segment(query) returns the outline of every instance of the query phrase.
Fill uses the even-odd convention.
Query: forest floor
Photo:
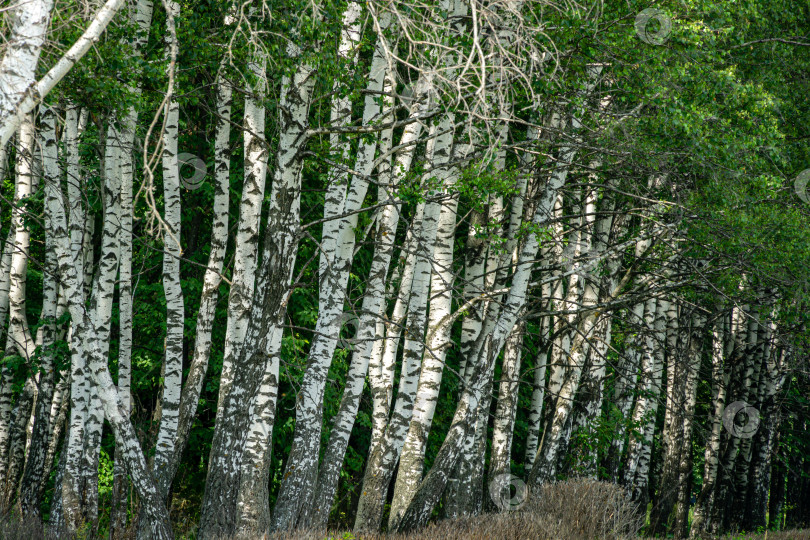
[[[529,527],[521,520],[516,521],[493,519],[494,515],[486,515],[474,523],[459,523],[459,520],[449,520],[440,522],[414,533],[406,534],[393,534],[357,535],[351,532],[312,533],[304,534],[298,533],[272,536],[269,540],[575,540],[613,538],[617,539],[644,538],[640,536],[625,536],[621,535],[605,536],[583,536],[566,530],[562,527],[554,531],[539,530]],[[760,534],[742,533],[720,537],[716,540],[810,540],[810,529],[803,530],[769,531]]]
[[[471,518],[438,521],[421,530],[406,534],[358,534],[348,531],[322,531],[298,532],[263,536],[264,540],[586,540],[627,540],[643,538],[634,534],[617,534],[611,531],[582,531],[582,521],[567,522],[542,518],[532,512],[512,512],[497,514],[486,514]],[[33,538],[53,540],[65,538],[48,534],[41,522],[0,521],[0,540],[28,540]],[[716,540],[810,540],[810,529],[803,530],[769,531],[760,534],[744,533],[723,536]],[[194,540],[197,536],[191,531],[184,532],[176,531],[176,540]],[[107,534],[95,534],[81,535],[82,540],[107,539]]]
[[[256,537],[265,540],[583,540],[640,540],[644,518],[637,513],[635,504],[628,501],[622,488],[615,484],[579,479],[572,479],[542,486],[538,492],[532,493],[516,510],[497,513],[486,513],[472,517],[438,520],[415,532],[394,534],[384,533],[359,534],[344,530],[316,530],[279,533]],[[0,540],[56,539],[63,540],[64,536],[50,534],[42,522],[35,520],[21,522],[12,518],[0,519]],[[810,540],[810,529],[727,535],[715,540]],[[196,522],[192,519],[175,521],[175,539],[180,540],[196,540]],[[80,536],[83,540],[108,539],[104,526],[97,532],[88,532]]]

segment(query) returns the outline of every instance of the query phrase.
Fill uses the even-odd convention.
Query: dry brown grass
[[[33,539],[54,540],[58,537],[52,534],[47,531],[45,526],[40,520],[33,518],[22,520],[17,519],[15,515],[3,518],[0,518],[0,540],[28,540]]]
[[[504,513],[488,514],[462,519],[438,521],[423,529],[406,534],[387,534],[357,535],[344,531],[301,531],[265,536],[269,540],[504,540],[627,540],[637,538],[642,518],[636,513],[635,506],[627,502],[624,490],[615,484],[582,480],[570,480],[545,486],[533,493],[519,510]],[[26,522],[0,519],[0,540],[27,540],[33,538],[53,538],[46,535],[45,527],[38,521],[30,520]],[[742,534],[726,536],[723,540],[810,540],[810,530],[770,532],[763,534]],[[177,538],[194,538],[193,534],[181,536]]]
[[[789,530],[787,531],[769,531],[766,533],[759,534],[749,533],[741,533],[734,535],[723,536],[723,540],[810,540],[810,530]]]
[[[335,532],[327,533],[314,531],[279,534],[270,537],[274,540],[351,540],[433,540],[437,539],[456,540],[578,540],[582,539],[623,540],[636,537],[641,523],[634,506],[627,502],[623,489],[613,484],[580,480],[570,480],[545,486],[532,495],[519,510],[504,513],[486,514],[470,518],[439,521],[423,529],[407,534],[354,535],[347,532]]]

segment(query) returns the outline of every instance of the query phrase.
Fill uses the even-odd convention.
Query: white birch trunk
[[[492,446],[488,476],[491,480],[501,474],[511,473],[511,449],[518,398],[522,343],[525,330],[525,323],[519,323],[507,340],[504,351],[497,406],[493,424]]]
[[[378,189],[378,203],[391,202],[379,213],[374,255],[364,296],[355,340],[357,344],[352,354],[350,370],[340,407],[334,420],[329,442],[319,473],[317,487],[309,521],[310,526],[325,526],[337,488],[339,475],[360,402],[366,375],[370,365],[374,364],[379,392],[375,393],[375,409],[379,410],[390,406],[391,391],[382,383],[381,363],[384,305],[386,297],[386,281],[393,252],[399,215],[394,186],[386,189],[385,184],[392,180],[390,160],[383,160],[379,169],[381,184]],[[383,90],[387,93],[393,92],[393,82],[386,71],[383,44],[378,42],[370,73],[368,90]],[[355,170],[364,175],[370,175],[376,141],[362,144],[355,165]],[[378,117],[381,111],[373,95],[366,97],[363,122],[365,126]],[[385,130],[380,141],[381,154],[390,151],[392,130]],[[390,120],[392,101],[389,96],[384,102],[384,120]],[[356,176],[352,182],[366,182]]]
[[[642,351],[641,394],[638,399],[633,414],[633,424],[639,426],[640,433],[631,435],[628,451],[628,458],[625,474],[625,482],[631,492],[630,497],[643,510],[648,499],[649,467],[658,401],[663,365],[663,349],[661,345],[666,341],[666,316],[670,303],[664,299],[657,300],[653,297],[647,301],[645,309],[645,325],[647,330]]]
[[[104,169],[105,182],[104,187],[104,221],[98,271],[93,280],[90,317],[97,335],[100,354],[107,359],[109,351],[114,294],[120,258],[121,200],[121,182],[120,167],[122,150],[121,145],[121,134],[110,121],[105,142]],[[87,521],[95,525],[98,519],[98,466],[104,417],[103,399],[97,384],[91,375],[89,387],[89,401],[84,429],[84,439],[81,443],[82,458],[80,465],[78,492],[82,494],[82,510]],[[68,520],[68,528],[74,522],[78,528],[81,523]],[[66,508],[66,516],[71,515]]]
[[[413,276],[407,304],[407,319],[404,330],[405,334],[400,382],[392,415],[379,445],[371,450],[365,473],[361,498],[355,528],[359,530],[379,529],[383,517],[382,513],[386,495],[397,460],[400,456],[414,411],[425,343],[424,339],[427,321],[427,302],[431,271],[430,264],[435,245],[440,207],[434,196],[424,204],[424,214],[418,230],[414,235],[414,257]],[[428,159],[435,164],[441,151],[446,164],[452,138],[445,142],[431,138],[428,143]],[[392,355],[396,355],[396,349],[392,348]]]
[[[180,173],[178,157],[179,103],[172,97],[167,105],[163,141],[163,152],[162,156],[164,201],[163,268],[163,285],[167,311],[162,393],[161,398],[161,419],[156,444],[153,469],[161,495],[164,499],[168,494],[169,463],[173,457],[179,418],[182,383],[184,320],[184,299],[180,281],[181,229]],[[167,5],[175,18],[179,15],[180,7],[177,2],[170,1]],[[170,38],[166,44],[167,49],[173,46]]]
[[[245,537],[269,529],[270,522],[268,486],[270,448],[277,393],[277,368],[295,258],[297,253],[300,227],[301,150],[307,139],[308,115],[315,80],[313,68],[304,62],[290,78],[284,77],[282,84],[279,145],[273,177],[273,184],[262,258],[249,326],[239,358],[240,369],[233,371],[233,381],[219,408],[209,461],[208,478],[204,495],[199,532],[201,539],[239,533]],[[289,43],[288,52],[294,57],[299,54],[297,47]]]
[[[19,125],[25,124],[25,117],[33,107],[22,110],[21,106],[33,92],[36,80],[36,71],[40,55],[45,42],[53,4],[53,0],[32,0],[27,2],[12,4],[6,39],[7,46],[0,65],[0,120],[0,147],[4,147]]]
[[[450,161],[450,147],[452,143],[452,132],[449,128],[454,116],[450,115],[438,128],[450,132],[445,136],[440,136],[434,148],[433,164],[436,175],[443,184],[446,198],[441,204],[432,259],[430,263],[433,268],[430,283],[429,314],[425,344],[422,354],[422,364],[413,413],[403,448],[389,519],[389,528],[396,529],[398,522],[411,500],[422,477],[427,442],[438,399],[447,349],[450,344],[452,291],[454,283],[453,263],[454,236],[456,224],[457,197],[449,193],[455,184],[458,172],[455,168],[448,172],[444,166]],[[455,157],[466,158],[466,151],[460,151]]]
[[[353,179],[351,187],[347,189],[349,177],[346,169],[335,167],[330,168],[324,206],[324,224],[322,230],[319,263],[319,276],[320,280],[318,317],[308,357],[307,366],[296,405],[296,421],[293,441],[273,516],[275,530],[284,530],[308,525],[310,508],[314,498],[317,481],[323,411],[323,399],[327,377],[341,329],[348,277],[355,244],[354,228],[357,222],[357,213],[345,218],[344,213],[357,211],[363,203],[368,186],[367,176],[376,145],[372,145],[362,156],[367,170],[360,173],[365,177]],[[343,15],[338,56],[339,65],[348,67],[355,59],[356,51],[360,38],[360,17],[364,9],[358,2],[349,2]],[[330,124],[343,128],[351,122],[351,100],[348,94],[334,99],[331,107]],[[338,155],[341,162],[348,161],[351,141],[334,132],[330,137],[332,152]],[[371,91],[381,91],[383,72],[379,72],[379,84]],[[334,90],[339,97],[344,89],[337,83]]]
[[[59,286],[55,279],[54,273],[56,265],[53,240],[48,233],[51,227],[50,219],[46,214],[45,225],[45,260],[43,282],[43,303],[40,318],[41,325],[37,332],[36,343],[39,354],[38,392],[35,405],[32,410],[33,424],[27,450],[27,457],[20,487],[19,503],[22,516],[40,517],[39,509],[43,489],[42,480],[45,468],[51,430],[51,412],[55,378],[53,358],[53,345],[57,338],[56,320],[58,315]],[[43,130],[41,140],[42,147],[56,146],[56,125],[55,112],[49,108],[42,115]],[[45,167],[58,171],[58,163],[45,163]],[[51,160],[56,156],[43,154],[43,161]]]
[[[725,407],[725,401],[728,382],[728,372],[724,369],[726,342],[731,341],[727,329],[728,324],[726,316],[719,316],[714,323],[712,331],[712,405],[711,430],[704,451],[704,462],[703,483],[699,494],[697,498],[690,530],[690,537],[695,537],[703,533],[706,529],[707,520],[711,512],[714,496],[718,469],[722,424],[722,414]]]
[[[19,131],[16,166],[16,174],[12,220],[14,235],[11,247],[11,259],[9,273],[9,324],[4,355],[9,355],[13,349],[30,363],[34,352],[35,344],[31,338],[25,312],[25,298],[30,232],[24,225],[24,200],[32,195],[34,182],[33,172],[34,132],[33,118],[28,117],[22,124]],[[4,364],[3,373],[2,388],[0,396],[0,479],[0,504],[5,505],[9,481],[16,488],[9,461],[15,455],[12,448],[14,416],[12,405],[12,373]],[[20,396],[18,402],[24,398]]]
[[[151,538],[171,538],[172,534],[167,510],[160,498],[154,482],[148,469],[133,428],[120,402],[107,366],[106,351],[102,349],[100,329],[96,327],[87,311],[81,282],[82,268],[74,266],[74,258],[70,251],[64,196],[59,186],[58,171],[46,171],[46,207],[50,216],[59,274],[64,287],[73,326],[74,337],[73,341],[80,356],[88,355],[91,376],[98,389],[105,416],[110,421],[117,443],[121,447],[131,478],[141,500],[141,508],[149,521]],[[45,151],[56,153],[55,145]]]
[[[191,363],[181,396],[176,439],[173,456],[168,462],[165,480],[161,474],[157,480],[170,486],[177,471],[190,434],[209,361],[212,344],[212,336],[219,290],[226,251],[228,236],[230,180],[230,120],[232,101],[232,86],[221,78],[217,83],[217,109],[218,117],[215,144],[215,189],[211,245],[206,271],[203,278],[203,287],[197,319],[195,345]]]
[[[258,52],[249,63],[251,73],[256,79],[256,84],[245,100],[244,122],[246,128],[243,133],[244,149],[244,179],[237,232],[235,241],[234,266],[228,302],[228,313],[218,403],[220,409],[233,381],[233,362],[239,358],[247,329],[254,292],[258,259],[260,218],[265,189],[269,153],[266,146],[266,141],[260,138],[265,132],[265,111],[263,101],[267,91],[266,68],[266,57]]]
[[[487,379],[481,375],[490,372],[498,355],[524,307],[533,263],[538,252],[539,244],[536,232],[528,235],[518,258],[509,292],[497,320],[491,326],[491,332],[476,350],[471,367],[471,380],[476,383],[464,390],[448,434],[438,453],[433,466],[421,483],[399,525],[399,530],[408,530],[425,524],[445,489],[448,478],[456,464],[460,447],[463,442],[482,390],[480,386]],[[532,222],[538,229],[547,225],[560,189],[565,182],[569,168],[577,151],[575,147],[564,146],[560,152],[562,166],[551,175],[533,217]],[[601,68],[592,71],[593,78],[588,85],[588,94],[592,89]],[[580,122],[575,117],[572,123],[574,132],[580,127]]]
[[[533,387],[529,417],[527,442],[526,442],[524,462],[527,469],[531,470],[536,457],[543,414],[543,403],[545,395],[546,381],[546,373],[548,361],[548,351],[544,350],[537,355],[533,372]],[[544,317],[540,324],[540,334],[544,347],[548,334],[550,317]],[[544,284],[544,291],[550,291],[550,283],[547,288]],[[544,298],[548,298],[550,294],[544,294]]]
[[[135,135],[138,113],[134,106],[130,107],[121,123],[121,135],[123,151],[120,158],[121,190],[121,210],[119,288],[119,347],[117,391],[127,412],[131,410],[130,398],[133,319],[132,265],[133,245],[133,187],[134,183]],[[120,450],[116,448],[113,476],[114,475],[110,517],[110,538],[113,540],[125,534],[127,515],[127,495],[128,479]],[[151,0],[139,0],[131,5],[130,22],[136,24],[139,32],[130,49],[131,54],[138,55],[148,39],[153,7]],[[140,86],[130,87],[134,95],[138,96],[142,93]],[[76,234],[76,244],[81,248],[81,236]],[[75,241],[71,222],[71,245]]]
[[[409,418],[403,417],[392,426],[387,427],[382,435],[378,444],[370,448],[354,528],[359,531],[378,530],[382,520],[382,514],[385,494],[391,478],[390,470],[392,463],[399,454]],[[416,267],[419,258],[413,257],[414,261],[413,265],[406,262],[397,303],[400,309],[395,308],[386,333],[386,341],[382,361],[383,384],[387,385],[387,372],[393,374],[393,364],[404,318],[405,303],[399,301],[411,292],[412,286],[411,280],[416,281]],[[422,123],[416,120],[406,126],[401,137],[400,144],[401,150],[396,154],[393,170],[393,184],[398,186],[410,169],[415,147],[415,141],[419,139],[422,129]],[[403,360],[403,375],[400,380],[400,390],[397,395],[410,395],[416,385],[413,366],[407,370]],[[411,112],[411,116],[417,116],[425,105],[418,99]],[[417,84],[416,96],[423,96],[426,82],[421,79]],[[402,415],[407,407],[398,399],[394,415]],[[374,413],[376,421],[382,421],[387,412],[378,410]]]

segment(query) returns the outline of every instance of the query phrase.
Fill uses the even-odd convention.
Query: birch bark
[[[382,506],[391,475],[386,470],[399,454],[396,442],[404,437],[407,420],[399,410],[403,408],[399,396],[410,395],[407,391],[403,392],[407,386],[416,386],[406,382],[414,377],[412,373],[409,378],[403,362],[403,376],[401,377],[396,409],[393,414],[401,417],[394,426],[400,427],[394,432],[390,423],[381,435],[379,443],[371,447],[364,477],[354,528],[359,531],[378,530],[382,519]],[[422,133],[422,123],[417,121],[406,125],[400,140],[400,149],[396,155],[393,170],[393,184],[398,185],[410,169],[416,142]],[[401,322],[404,318],[405,302],[398,299],[391,322],[387,327],[393,331],[387,333],[382,365],[383,378],[387,378],[386,372],[393,372],[393,364],[401,330]],[[414,260],[413,266],[407,260],[400,290],[401,299],[411,292],[416,269],[416,257],[408,256]],[[416,117],[425,110],[427,104],[423,103],[427,82],[421,79],[417,84],[416,102],[411,112],[411,117]],[[374,412],[377,421],[382,422],[387,414],[387,410],[378,410]],[[379,398],[374,404],[385,405],[384,400]]]
[[[34,186],[34,142],[35,136],[33,118],[27,116],[19,130],[16,166],[16,176],[12,217],[14,236],[11,247],[11,261],[9,271],[9,324],[4,354],[8,356],[12,350],[30,362],[34,352],[35,345],[30,335],[25,310],[25,299],[28,258],[30,243],[30,231],[25,225],[24,220],[26,199],[32,195]],[[20,406],[26,402],[26,394],[21,394],[12,408],[12,372],[4,365],[3,371],[2,392],[0,396],[0,484],[0,503],[5,509],[9,495],[8,491],[16,489],[16,475],[20,473],[13,470],[15,439],[19,439],[20,435],[15,433],[15,424],[19,424]]]
[[[138,440],[120,402],[106,363],[106,351],[102,350],[99,330],[94,324],[86,309],[81,279],[82,267],[76,268],[70,248],[64,196],[59,185],[58,171],[46,171],[45,194],[47,212],[50,214],[58,271],[64,287],[73,326],[73,331],[77,338],[73,342],[81,355],[87,354],[91,375],[98,388],[105,415],[113,429],[117,443],[121,446],[133,483],[141,499],[141,508],[148,518],[151,538],[172,538],[168,514],[145,462]],[[55,148],[45,150],[56,152]]]
[[[293,441],[273,515],[273,527],[277,530],[285,530],[308,525],[310,510],[317,485],[323,410],[323,399],[328,372],[340,333],[348,279],[355,242],[356,212],[350,218],[342,217],[344,213],[357,211],[363,203],[368,186],[366,178],[356,177],[348,189],[349,174],[346,170],[332,167],[328,176],[328,185],[324,205],[324,218],[319,259],[319,275],[320,279],[318,317],[301,388],[296,402],[296,421]],[[360,38],[360,17],[364,9],[358,2],[349,2],[343,15],[338,56],[339,65],[348,67],[356,58],[356,51]],[[337,127],[344,127],[351,122],[351,99],[341,84],[336,83],[334,89],[337,96],[332,103],[329,122]],[[349,161],[350,140],[334,132],[330,137],[330,146],[341,162]],[[369,164],[376,149],[375,145],[365,150],[364,161]],[[380,92],[382,84],[369,90]],[[380,83],[383,73],[378,73]]]
[[[133,314],[132,267],[133,243],[133,200],[135,141],[135,131],[139,113],[134,106],[130,106],[121,123],[121,135],[122,150],[120,158],[121,190],[121,210],[119,288],[119,345],[117,390],[127,412],[131,410],[130,395],[132,369],[131,365],[132,349]],[[126,533],[127,509],[127,493],[128,479],[120,450],[116,447],[113,476],[113,490],[110,515],[110,540],[119,538]],[[136,25],[138,32],[128,51],[134,56],[138,56],[148,40],[153,8],[152,0],[139,0],[130,4],[129,20]],[[77,229],[75,237],[76,250],[81,254],[81,229]],[[141,94],[140,85],[130,85],[129,91],[137,97]],[[75,243],[71,217],[71,245]],[[79,141],[74,136],[69,143],[75,146]],[[75,163],[75,173],[78,177],[78,162]],[[72,175],[68,170],[69,184]]]
[[[202,539],[239,533],[248,537],[270,527],[268,484],[270,445],[275,408],[278,366],[282,333],[299,235],[301,149],[307,140],[308,112],[315,80],[313,68],[307,63],[302,63],[292,77],[283,79],[280,106],[280,137],[262,257],[249,325],[239,357],[239,369],[233,371],[233,381],[220,406],[214,433],[201,515],[199,534]],[[299,49],[290,43],[288,52],[295,56],[299,55]]]
[[[263,136],[265,129],[266,111],[262,103],[267,91],[266,56],[258,51],[249,64],[251,74],[256,80],[252,92],[245,99],[244,121],[246,128],[243,133],[244,151],[244,179],[239,219],[235,243],[234,266],[228,301],[228,313],[218,403],[220,409],[233,381],[233,362],[239,358],[247,329],[254,292],[258,259],[260,218],[265,189],[269,153]]]
[[[163,152],[162,156],[164,201],[163,238],[164,249],[162,278],[167,312],[162,394],[160,406],[161,410],[160,423],[156,444],[153,469],[161,495],[164,499],[168,496],[170,471],[169,464],[174,454],[179,418],[182,386],[184,321],[184,301],[180,278],[180,259],[182,252],[181,237],[180,168],[178,158],[179,105],[175,97],[171,97],[167,105],[163,140]],[[178,2],[169,1],[166,8],[171,11],[170,25],[180,12]],[[176,45],[173,41],[176,32],[172,29],[166,42],[167,51]]]
[[[400,382],[393,412],[378,446],[371,450],[365,472],[355,525],[355,531],[378,530],[382,522],[385,499],[397,460],[400,456],[414,410],[425,343],[427,300],[431,272],[430,261],[433,255],[440,212],[441,208],[434,194],[424,204],[424,215],[414,236],[414,255],[413,276],[407,303],[408,316],[405,325],[405,334]],[[429,162],[433,165],[440,166],[447,163],[452,142],[452,135],[447,137],[429,139],[427,152]],[[391,351],[394,356],[397,350],[386,348],[386,356]],[[432,134],[436,132],[435,123],[431,130]]]
[[[445,136],[440,135],[434,148],[433,165],[445,196],[441,203],[431,264],[430,297],[428,301],[430,310],[424,348],[422,352],[422,365],[413,413],[403,447],[389,519],[389,528],[395,529],[402,514],[411,500],[422,477],[427,441],[436,407],[452,325],[450,319],[454,279],[453,272],[453,243],[456,224],[457,197],[450,193],[457,179],[458,169],[447,170],[452,144],[452,131],[450,127],[454,115],[449,115],[440,125],[439,130],[450,132]],[[466,148],[458,152],[457,158],[466,159]]]
[[[497,320],[484,331],[486,338],[479,341],[473,357],[470,374],[473,384],[465,388],[448,433],[430,470],[419,486],[399,525],[399,530],[408,530],[424,525],[445,489],[448,478],[455,466],[460,449],[468,430],[487,378],[481,376],[491,371],[494,362],[524,307],[533,263],[540,245],[535,232],[528,235],[519,255],[509,292]],[[564,146],[560,151],[561,165],[551,176],[545,188],[532,220],[536,230],[547,225],[560,189],[564,184],[577,149],[573,146]],[[601,69],[597,68],[591,72],[592,77],[586,86],[588,94],[593,89]],[[582,124],[575,116],[572,120],[572,131],[576,132]]]
[[[159,481],[170,486],[177,471],[190,434],[209,361],[212,343],[212,335],[219,289],[226,251],[228,236],[230,180],[230,120],[232,101],[232,89],[230,83],[222,78],[217,81],[217,109],[218,117],[215,141],[215,192],[213,208],[214,213],[208,262],[203,279],[203,287],[197,319],[195,345],[191,363],[180,400],[177,432],[173,454],[167,463],[165,478],[160,474]]]
[[[315,80],[315,68],[304,62],[290,80],[282,81],[281,111],[281,133],[273,179],[273,185],[262,259],[268,263],[259,277],[259,284],[265,287],[262,317],[271,328],[255,350],[264,352],[265,360],[257,392],[248,394],[253,396],[248,413],[248,422],[242,459],[240,481],[237,504],[237,535],[253,537],[259,531],[265,531],[274,525],[270,512],[268,490],[271,444],[278,387],[278,377],[283,329],[300,234],[300,206],[302,157],[301,151],[307,141],[308,116]],[[294,56],[299,55],[296,47]]]
[[[43,280],[43,304],[36,341],[38,353],[38,392],[34,410],[34,423],[20,488],[19,504],[22,516],[39,517],[40,512],[39,508],[43,489],[42,480],[51,432],[51,411],[55,379],[53,357],[53,345],[57,337],[56,319],[58,314],[58,304],[59,286],[54,277],[55,263],[53,240],[47,232],[50,228],[50,219],[46,215],[45,226],[46,233],[45,244],[45,264]],[[56,145],[56,122],[54,109],[49,108],[42,115],[43,128],[41,142],[42,148]],[[52,160],[54,156],[44,154],[43,161]],[[58,170],[58,164],[45,164],[45,166]]]
[[[645,325],[647,330],[642,351],[640,393],[633,412],[632,421],[634,426],[638,426],[637,431],[630,436],[626,468],[624,474],[624,481],[630,492],[630,498],[643,511],[649,499],[649,470],[653,435],[660,391],[663,366],[663,344],[667,337],[666,318],[670,303],[667,299],[651,297],[647,302],[645,308]]]
[[[374,360],[376,374],[369,374],[369,378],[377,380],[376,386],[382,391],[374,393],[375,404],[374,408],[378,410],[390,405],[390,393],[382,382],[382,322],[386,296],[386,281],[392,256],[399,215],[396,196],[396,185],[386,188],[392,181],[390,160],[382,160],[379,172],[381,182],[378,188],[378,203],[390,201],[379,214],[374,256],[370,269],[367,288],[364,295],[356,338],[357,345],[352,353],[351,368],[338,412],[334,420],[329,442],[319,473],[310,526],[326,526],[337,487],[338,479],[363,390],[366,372]],[[368,90],[382,89],[387,95],[393,92],[393,82],[385,67],[383,44],[378,43],[372,62]],[[367,176],[371,171],[375,142],[362,144],[355,165],[355,170]],[[369,125],[381,112],[374,99],[370,94],[366,99],[363,124]],[[385,130],[380,141],[381,155],[390,152],[392,130]],[[393,102],[388,96],[384,100],[383,121],[390,121]],[[356,177],[352,183],[365,181]]]

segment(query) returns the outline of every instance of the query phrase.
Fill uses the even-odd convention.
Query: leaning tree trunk
[[[45,269],[43,281],[43,306],[40,318],[41,323],[36,341],[39,352],[39,371],[38,392],[34,414],[35,419],[20,489],[19,501],[22,517],[32,516],[38,518],[40,513],[39,509],[43,487],[42,480],[45,468],[51,430],[51,411],[55,380],[53,356],[53,346],[56,339],[56,320],[58,313],[59,284],[54,280],[55,258],[52,238],[47,233],[50,229],[50,220],[46,215],[45,228],[46,232],[45,245]],[[42,121],[44,128],[42,135],[42,145],[56,144],[56,126],[55,111],[49,108],[44,112]]]
[[[384,314],[388,271],[393,253],[395,236],[400,214],[394,184],[389,190],[384,184],[393,180],[390,159],[383,159],[378,169],[382,184],[378,187],[378,200],[379,204],[388,203],[381,211],[376,232],[375,248],[363,301],[345,390],[337,413],[334,419],[329,441],[319,472],[314,500],[311,507],[310,526],[322,527],[327,524],[330,511],[337,490],[339,475],[359,406],[367,372],[379,391],[373,394],[374,410],[379,411],[390,406],[391,390],[382,383],[382,319]],[[393,92],[394,86],[391,75],[385,68],[383,45],[378,43],[372,61],[368,89],[383,89],[386,94]],[[367,124],[383,112],[383,118],[389,121],[393,103],[390,97],[385,98],[382,112],[375,98],[370,95],[366,97],[363,122]],[[358,152],[355,168],[362,175],[367,176],[371,171],[376,140],[363,144]],[[389,153],[394,130],[388,129],[381,134],[379,146],[382,154]],[[353,179],[353,183],[366,181],[358,176]]]
[[[439,126],[440,131],[448,131],[448,135],[440,135],[434,147],[433,161],[434,173],[442,183],[445,200],[441,203],[431,264],[433,268],[430,280],[429,314],[425,344],[422,354],[422,366],[414,406],[414,411],[403,447],[389,519],[389,529],[395,529],[400,518],[409,503],[422,477],[427,441],[437,404],[447,349],[450,340],[453,279],[452,266],[453,244],[456,221],[457,197],[449,193],[455,183],[458,173],[456,169],[446,170],[451,157],[452,132],[449,128],[453,120],[453,115],[449,115]]]
[[[52,232],[57,258],[57,267],[65,292],[76,338],[74,342],[80,355],[87,355],[91,376],[98,389],[105,416],[111,425],[117,444],[121,446],[130,476],[141,500],[141,510],[148,518],[151,538],[172,538],[172,533],[168,513],[159,495],[157,488],[146,463],[133,427],[124,411],[108,369],[105,350],[99,342],[101,332],[95,326],[86,309],[82,282],[83,268],[74,266],[75,260],[70,250],[64,195],[59,184],[59,171],[56,166],[45,171],[45,199],[52,226]],[[55,144],[42,150],[50,158],[45,160],[46,164],[57,164]]]
[[[247,536],[268,528],[270,523],[268,494],[269,454],[277,388],[277,371],[286,306],[298,242],[301,177],[301,149],[306,140],[309,106],[315,79],[312,67],[304,62],[291,77],[285,77],[282,82],[281,111],[280,136],[261,265],[249,324],[233,375],[233,381],[218,410],[201,513],[199,536],[205,538],[236,534],[238,527]],[[231,350],[231,362],[237,361]]]
[[[534,227],[526,239],[517,262],[508,294],[497,320],[483,330],[485,339],[479,339],[473,356],[468,359],[472,384],[464,389],[448,434],[439,451],[430,470],[418,488],[399,525],[399,530],[408,530],[425,525],[446,487],[448,478],[455,467],[461,446],[470,427],[487,378],[483,375],[491,372],[494,363],[525,305],[532,265],[537,255],[539,244],[535,231],[547,226],[560,190],[565,182],[569,168],[577,151],[576,147],[566,146],[561,149],[561,166],[549,178],[532,220]],[[588,93],[594,87],[600,70],[596,70],[589,84]],[[575,117],[572,121],[574,131],[580,126],[579,121]]]
[[[440,206],[435,196],[425,204],[424,216],[414,244],[417,250],[412,283],[408,304],[408,316],[405,328],[405,339],[399,389],[393,413],[380,443],[370,454],[363,481],[363,489],[358,506],[355,531],[378,531],[382,522],[385,500],[393,473],[407,434],[417,395],[426,324],[428,290],[431,271],[430,261],[435,243]]]
[[[416,389],[418,366],[413,366],[413,351],[410,363],[404,359],[397,401],[391,421],[384,430],[377,445],[371,447],[366,466],[354,527],[358,531],[377,531],[382,521],[383,504],[395,463],[398,457],[412,407],[408,407],[403,403]],[[414,153],[414,142],[420,137],[422,130],[422,123],[417,121],[407,125],[401,137],[400,145],[403,149],[398,152],[394,161],[394,185],[398,185],[410,168]],[[387,370],[387,364],[391,364],[392,369],[401,330],[397,320],[397,305],[389,329],[393,330],[393,339],[387,331],[382,370]],[[414,298],[414,305],[417,304],[413,291],[419,263],[425,256],[419,257],[407,257],[413,261],[413,265],[406,263],[403,280],[411,282],[407,287],[401,287],[400,293]],[[416,115],[425,108],[422,102],[424,80],[417,83],[417,94],[418,98],[411,114]],[[424,241],[428,241],[429,233],[427,224],[423,224],[418,234],[424,235]],[[410,306],[410,299],[401,302],[402,298],[397,301],[404,316],[405,302]],[[388,416],[384,411],[375,411],[375,416]],[[423,274],[430,271],[423,263]],[[434,210],[438,210],[438,205],[430,203]]]

